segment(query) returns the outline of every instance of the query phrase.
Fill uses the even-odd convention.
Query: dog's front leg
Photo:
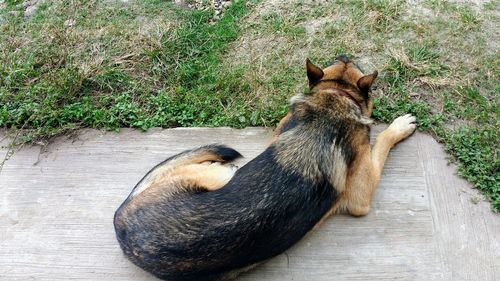
[[[414,132],[416,128],[416,118],[410,114],[408,114],[403,116],[396,118],[387,129],[380,133],[376,140],[375,144],[373,148],[372,157],[373,168],[379,179],[383,169],[386,160],[390,150],[394,145],[410,136]]]
[[[388,128],[378,135],[373,150],[367,141],[358,147],[357,156],[348,172],[346,180],[346,185],[335,207],[335,211],[346,211],[352,215],[357,216],[362,216],[367,215],[370,209],[372,196],[380,179],[384,165],[390,150],[394,145],[408,137],[415,131],[416,127],[415,123],[416,119],[413,115],[408,114],[395,119]]]

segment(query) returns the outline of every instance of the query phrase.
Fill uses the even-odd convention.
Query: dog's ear
[[[306,61],[307,76],[309,81],[309,85],[311,86],[318,82],[324,75],[323,70],[315,65],[308,59]]]
[[[375,70],[372,74],[366,75],[362,77],[357,81],[357,85],[360,90],[364,92],[366,92],[370,91],[370,89],[374,81],[377,77],[378,76],[378,72]]]

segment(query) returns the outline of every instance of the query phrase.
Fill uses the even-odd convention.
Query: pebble
[[[33,16],[35,13],[37,9],[38,0],[26,0],[23,2],[23,6],[25,10],[24,15],[25,19],[27,19]]]
[[[77,22],[73,19],[69,19],[65,21],[64,24],[65,27],[71,27],[75,25],[76,23]]]

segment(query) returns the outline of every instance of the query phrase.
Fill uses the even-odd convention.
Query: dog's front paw
[[[390,131],[395,143],[399,142],[410,136],[415,130],[416,128],[416,117],[411,115],[412,114],[406,114],[406,115],[396,118],[389,127],[388,130]]]

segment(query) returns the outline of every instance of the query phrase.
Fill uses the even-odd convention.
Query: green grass
[[[21,14],[2,25],[5,47],[0,68],[0,126],[29,128],[35,130],[23,137],[36,138],[54,135],[69,129],[83,127],[117,129],[124,126],[145,129],[156,126],[168,127],[179,126],[211,126],[228,125],[240,127],[248,124],[247,120],[254,120],[255,125],[263,124],[256,117],[248,116],[251,112],[245,107],[242,97],[249,85],[238,83],[238,70],[227,74],[221,67],[221,56],[228,44],[238,38],[241,30],[238,20],[246,14],[251,4],[243,1],[235,3],[216,24],[209,24],[212,11],[190,11],[162,1],[146,1],[145,5],[136,4],[134,14],[121,4],[115,7],[97,8],[95,14],[87,14],[95,4],[82,7],[75,13],[68,10],[53,15],[54,9],[41,8],[36,18],[24,23]],[[175,22],[161,22],[156,28],[166,28],[175,24],[175,29],[166,30],[153,41],[129,54],[136,46],[130,46],[120,33],[124,25],[134,29],[135,25],[125,22],[137,19],[137,12],[152,17],[163,13],[173,18]],[[9,41],[17,39],[31,41],[27,47],[11,46]],[[76,31],[63,27],[66,18],[76,19]],[[141,40],[134,31],[129,31],[130,40]],[[19,31],[32,33],[24,38],[18,38]],[[6,9],[17,10],[19,5],[14,2]],[[97,47],[95,58],[87,54]],[[85,36],[90,36],[90,42],[80,42]],[[76,47],[78,55],[67,50]],[[69,37],[61,38],[60,33],[67,33]],[[64,2],[58,2],[58,8],[64,7]]]
[[[51,1],[39,6],[36,15],[24,20],[22,1],[9,0],[0,5],[0,127],[22,130],[18,142],[38,142],[71,130],[86,127],[116,130],[122,127],[140,128],[190,126],[273,126],[287,113],[288,98],[306,88],[304,64],[306,56],[325,66],[336,54],[344,53],[353,57],[367,70],[378,69],[381,75],[376,85],[374,119],[386,122],[409,112],[417,116],[419,130],[431,133],[444,144],[452,159],[457,161],[460,174],[473,183],[492,203],[493,210],[500,211],[499,163],[498,154],[500,57],[497,44],[499,38],[495,31],[499,21],[498,1],[490,1],[481,7],[434,0],[413,1],[393,0],[331,1],[327,4],[309,0],[283,0],[272,4],[267,1],[236,1],[219,21],[212,23],[213,10],[191,10],[167,1]]]

